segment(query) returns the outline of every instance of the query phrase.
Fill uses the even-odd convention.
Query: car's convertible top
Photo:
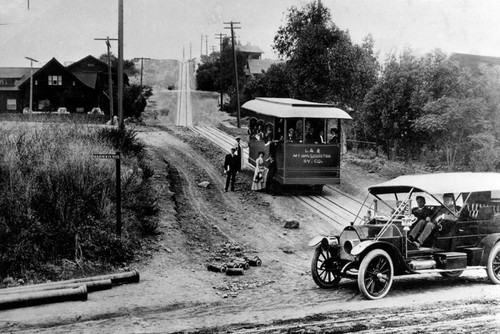
[[[429,174],[409,175],[401,176],[374,186],[369,187],[369,192],[374,195],[392,193],[406,193],[413,189],[416,191],[422,191],[430,194],[463,193],[500,190],[500,173],[484,173],[462,172],[456,173],[443,173]]]

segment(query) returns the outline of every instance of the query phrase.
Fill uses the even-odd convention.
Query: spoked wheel
[[[460,276],[463,272],[463,270],[455,270],[457,271],[452,271],[440,272],[440,275],[445,278],[455,278]]]
[[[487,269],[487,274],[489,278],[493,284],[500,284],[500,242],[495,244],[491,250],[489,255],[488,258],[487,266],[486,271]]]
[[[313,279],[316,284],[322,288],[332,288],[337,287],[341,279],[340,273],[341,269],[341,266],[338,247],[331,247],[327,250],[325,250],[320,246],[318,246],[315,251],[311,264],[311,270]]]
[[[392,285],[394,272],[393,261],[386,251],[379,249],[375,249],[368,253],[362,261],[360,265],[358,279],[358,285],[359,289],[367,299],[373,300],[383,298],[389,291]]]

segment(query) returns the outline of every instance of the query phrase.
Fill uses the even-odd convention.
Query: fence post
[[[121,160],[120,151],[117,151],[115,160],[116,164],[116,232],[119,238],[121,236],[122,225],[121,220]]]

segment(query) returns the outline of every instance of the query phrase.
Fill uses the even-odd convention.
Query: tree
[[[464,149],[469,141],[476,136],[476,140],[479,144],[481,138],[476,135],[485,131],[485,123],[486,105],[483,99],[472,97],[459,98],[447,97],[442,97],[435,101],[429,102],[424,108],[424,115],[419,118],[415,121],[414,127],[419,130],[428,134],[432,139],[438,143],[437,151],[444,151],[449,172],[453,170],[459,150]]]
[[[291,81],[292,97],[300,99],[323,102],[328,94],[330,87],[330,74],[328,64],[329,49],[338,43],[350,42],[348,35],[336,27],[331,21],[331,16],[329,10],[316,2],[312,2],[299,9],[295,7],[290,8],[285,26],[280,27],[274,39],[274,49],[280,58],[286,58]]]
[[[134,61],[130,60],[124,60],[123,67],[124,71],[128,76],[132,76],[138,73],[139,73],[139,71],[135,66],[135,65]],[[110,54],[111,66],[116,72],[118,68],[118,59],[111,51]],[[108,55],[109,54],[105,53],[101,55],[100,54],[99,59],[107,64],[108,64]]]
[[[367,36],[361,45],[354,44],[350,38],[349,33],[338,28],[331,20],[330,11],[318,2],[314,1],[299,9],[295,7],[290,7],[286,20],[286,24],[280,27],[274,39],[274,49],[279,57],[286,60],[286,81],[281,82],[290,97],[311,101],[331,103],[350,112],[354,120],[354,125],[350,130],[355,138],[364,130],[359,113],[366,94],[376,82],[379,69],[377,58],[373,51],[373,40],[371,36]]]
[[[209,56],[205,56],[201,58],[202,64],[200,64],[196,74],[197,86],[197,90],[220,91],[227,92],[229,95],[231,100],[230,107],[231,110],[235,110],[236,106],[235,80],[234,69],[234,59],[229,37],[223,39],[223,51],[217,58],[218,53],[213,53]],[[244,57],[240,52],[236,51],[237,65],[239,83],[239,87],[243,87],[246,81],[245,74],[246,61]]]
[[[397,57],[393,54],[389,55],[377,82],[370,90],[364,100],[361,116],[367,138],[382,144],[383,149],[390,158],[392,150],[397,156],[402,145],[408,159],[413,148],[419,150],[420,144],[417,135],[411,125],[417,116],[416,114],[421,106],[414,104],[413,96],[416,89],[421,84],[420,75],[421,71],[419,62],[412,54],[411,50],[406,50]]]
[[[242,103],[253,99],[256,97],[290,97],[290,89],[288,84],[289,80],[288,72],[286,63],[272,64],[267,71],[248,80],[243,87],[243,98]]]
[[[216,91],[216,83],[220,84],[218,79],[216,79],[216,73],[220,73],[218,69],[215,62],[206,62],[199,65],[196,75],[197,89],[204,91]]]

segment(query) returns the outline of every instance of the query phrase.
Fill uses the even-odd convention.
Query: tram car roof
[[[260,114],[283,118],[323,118],[346,119],[353,119],[348,113],[341,109],[337,108],[332,105],[299,100],[290,98],[262,98],[258,97],[253,100],[249,101],[242,105],[242,108],[253,111]]]

